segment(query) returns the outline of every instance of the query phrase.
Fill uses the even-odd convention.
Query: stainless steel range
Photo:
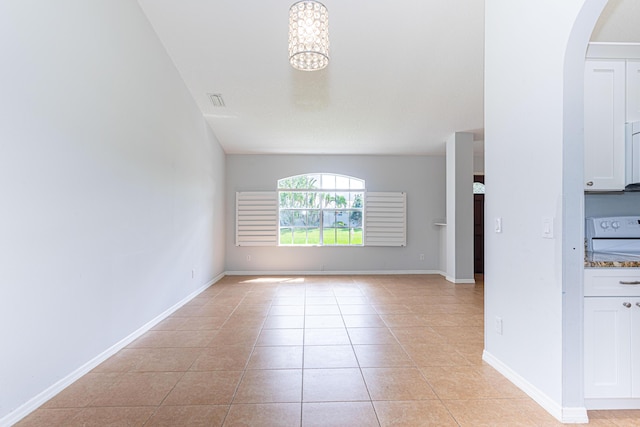
[[[590,252],[625,256],[626,257],[638,257],[640,260],[640,216],[619,216],[617,217],[591,217],[586,219],[586,228],[587,250]]]

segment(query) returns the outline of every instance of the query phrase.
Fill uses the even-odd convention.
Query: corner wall
[[[226,243],[227,265],[226,270],[233,272],[385,272],[440,272],[440,231],[433,221],[445,218],[445,157],[413,156],[318,156],[287,155],[227,155],[227,230],[235,230],[235,192],[240,191],[275,191],[278,179],[300,174],[319,172],[342,174],[365,179],[367,191],[403,191],[407,193],[407,247],[236,247],[234,232],[228,233]],[[424,254],[426,259],[420,260],[420,254]]]
[[[446,203],[446,266],[446,280],[456,283],[475,283],[474,274],[474,213],[473,182],[473,134],[464,132],[457,132],[448,138],[446,145],[447,154],[446,165],[446,190],[447,194]]]
[[[485,197],[485,251],[488,255],[485,266],[485,358],[516,382],[556,417],[563,418],[563,294],[564,146],[564,73],[566,49],[574,23],[585,0],[531,2],[504,0],[487,0],[485,4],[485,54],[485,162],[487,193]],[[554,221],[554,239],[542,238],[542,217],[552,217]],[[495,218],[502,218],[502,233],[494,233],[493,226]],[[497,318],[502,319],[502,334],[498,333],[494,326]]]
[[[127,0],[63,1],[11,0],[0,3],[0,48],[4,58],[0,73],[0,182],[2,198],[0,238],[0,425],[8,423],[43,393],[189,295],[197,291],[224,271],[224,178],[225,156],[165,51],[136,2]]]

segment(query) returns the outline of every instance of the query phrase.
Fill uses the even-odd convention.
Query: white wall
[[[0,75],[0,299],[0,424],[9,421],[25,404],[198,289],[224,271],[224,154],[136,2],[128,0],[12,0],[0,2],[0,51],[4,52]]]
[[[473,178],[473,134],[464,132],[457,132],[449,137],[446,143],[447,156],[446,161],[446,255],[446,279],[455,283],[475,283],[474,276],[474,215]]]
[[[484,173],[484,155],[474,154],[473,163],[473,170],[474,174],[479,175],[485,174]]]
[[[567,0],[561,3],[549,0],[538,2],[503,0],[486,0],[485,67],[485,165],[487,189],[485,211],[485,246],[487,255],[485,269],[485,336],[486,356],[495,365],[512,374],[512,378],[519,378],[545,407],[557,416],[562,418],[563,394],[563,229],[563,181],[566,168],[563,163],[573,161],[572,179],[581,174],[582,157],[565,158],[563,144],[564,132],[565,50],[575,21],[585,0]],[[545,215],[555,219],[555,239],[542,239],[542,219]],[[503,233],[494,233],[493,224],[496,217],[502,218]],[[496,316],[503,319],[503,334],[499,335],[494,328]],[[579,69],[573,79],[581,81]],[[582,220],[579,215],[574,220],[579,226]]]
[[[608,0],[575,0],[559,3],[551,1],[538,2],[486,0],[485,116],[486,120],[487,223],[486,250],[491,252],[491,259],[487,261],[485,283],[486,359],[506,373],[554,415],[566,422],[585,422],[582,369],[582,286],[584,221],[583,168],[583,78],[586,47],[595,23]],[[540,241],[540,216],[554,214],[556,240]],[[505,219],[503,234],[491,234],[492,220],[500,215]],[[504,317],[504,335],[496,334],[493,327],[496,315]],[[520,193],[509,179],[525,178],[530,184]],[[539,22],[544,22],[545,32],[539,32]]]
[[[344,271],[440,271],[439,228],[433,225],[434,220],[445,218],[445,158],[421,156],[321,156],[267,155],[227,155],[227,230],[235,230],[235,192],[240,191],[275,191],[278,179],[303,173],[322,172],[348,175],[364,179],[368,191],[403,191],[407,193],[407,247],[236,247],[234,233],[228,233],[226,243],[227,271],[244,272],[287,271],[291,272]],[[420,261],[419,254],[425,254],[425,261]],[[251,255],[251,261],[247,261],[247,255]]]

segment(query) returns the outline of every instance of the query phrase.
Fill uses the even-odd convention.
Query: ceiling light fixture
[[[292,5],[289,12],[289,59],[292,66],[298,70],[309,71],[320,70],[326,67],[329,61],[328,16],[328,10],[322,3],[312,0],[301,0]]]

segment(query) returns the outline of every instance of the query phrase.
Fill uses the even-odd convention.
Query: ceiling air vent
[[[225,103],[223,99],[221,94],[215,94],[209,93],[208,96],[212,105],[215,107],[225,107]]]

